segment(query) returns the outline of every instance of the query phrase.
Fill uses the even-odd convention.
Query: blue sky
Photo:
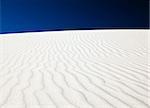
[[[149,11],[148,2],[150,0],[1,0],[1,26],[0,33],[24,32],[35,31],[44,31],[55,30],[86,29],[99,29],[132,28],[148,28],[148,9]]]

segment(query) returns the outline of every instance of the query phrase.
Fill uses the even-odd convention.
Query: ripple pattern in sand
[[[75,31],[69,32],[50,33],[46,32],[40,33],[35,33],[19,34],[0,37],[0,49],[1,53],[0,66],[0,108],[150,108],[149,102],[150,97],[149,93],[150,89],[149,83],[150,78],[148,69],[149,67],[147,59],[148,59],[148,48],[146,44],[147,35],[144,35],[146,31],[140,31],[138,34],[133,31],[122,31],[123,34],[127,33],[127,36],[121,36],[120,33],[116,32],[107,33],[99,31],[90,31],[84,32]]]

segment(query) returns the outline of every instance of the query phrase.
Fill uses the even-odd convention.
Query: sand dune
[[[150,78],[148,68],[150,68],[148,62],[148,30],[91,30],[87,31],[73,31],[51,32],[29,33],[7,34],[0,35],[0,108],[150,108],[150,103],[148,102],[150,98],[149,92],[150,90]]]

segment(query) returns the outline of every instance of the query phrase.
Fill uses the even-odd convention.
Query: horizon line
[[[128,29],[133,30],[137,30],[135,29],[142,30],[149,30],[150,28],[148,27],[142,27],[144,28],[136,27],[138,28],[135,27],[131,28],[133,27],[129,28],[130,27],[124,28],[117,27],[113,28],[115,27],[111,28],[106,28],[108,27],[104,28],[85,28],[71,29],[53,29],[47,30],[49,29],[43,30],[27,30],[14,32],[9,31],[11,32],[0,32],[0,34],[9,34],[22,33],[28,33],[41,32],[49,32],[62,31],[71,31],[84,30],[130,30]]]

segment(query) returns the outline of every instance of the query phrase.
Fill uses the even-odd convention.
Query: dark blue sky
[[[0,6],[1,12],[1,24],[0,33],[24,32],[29,31],[39,31],[56,30],[77,29],[103,29],[110,28],[108,29],[121,28],[148,28],[148,20],[149,0],[1,0],[1,8]]]

